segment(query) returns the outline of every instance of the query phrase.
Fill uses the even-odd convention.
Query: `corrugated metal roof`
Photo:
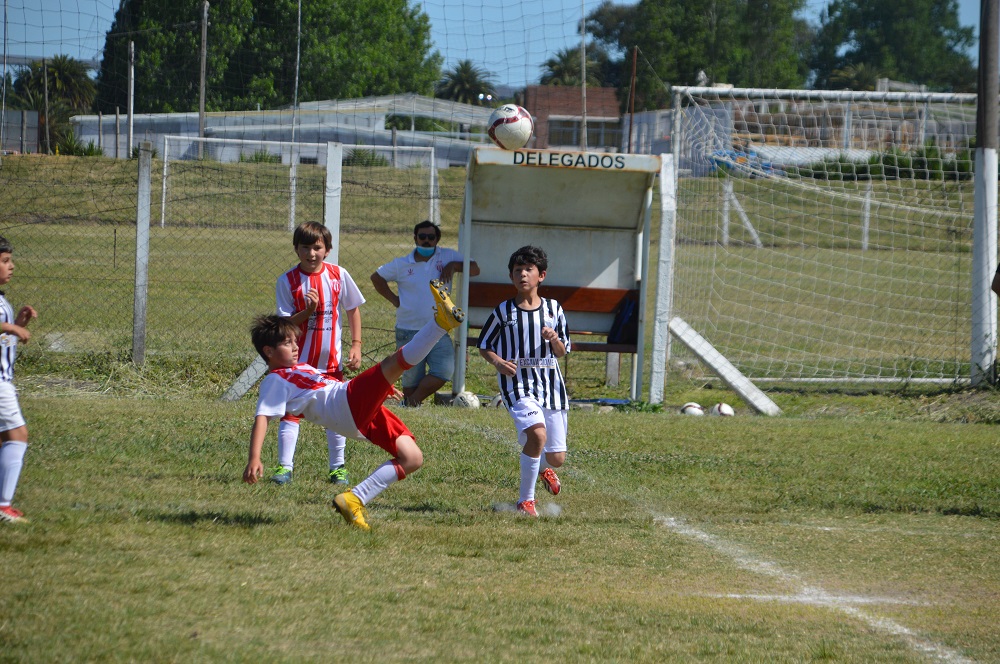
[[[479,106],[407,93],[408,94],[376,96],[344,100],[333,100],[299,103],[299,110],[325,110],[358,112],[376,110],[382,110],[391,115],[426,117],[448,122],[454,122],[485,127],[494,108]]]

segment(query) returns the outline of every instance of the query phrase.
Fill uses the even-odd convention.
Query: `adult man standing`
[[[433,317],[433,300],[427,283],[436,278],[449,285],[453,274],[463,270],[463,256],[458,251],[437,246],[441,236],[441,229],[430,220],[419,222],[414,228],[415,250],[380,267],[370,276],[374,289],[396,308],[396,346],[401,347]],[[447,383],[454,374],[454,350],[450,336],[445,335],[421,363],[406,371],[402,378],[404,405],[417,406]],[[476,276],[481,272],[475,261],[470,261],[470,276]],[[398,294],[392,291],[389,282],[396,282]]]

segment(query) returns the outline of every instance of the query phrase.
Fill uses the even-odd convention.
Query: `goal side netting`
[[[752,380],[869,381],[961,381],[970,375],[970,275],[974,201],[973,158],[976,104],[974,95],[887,93],[832,93],[675,87],[671,146],[679,166],[673,311],[696,329]],[[683,346],[671,345],[674,366],[689,368]]]

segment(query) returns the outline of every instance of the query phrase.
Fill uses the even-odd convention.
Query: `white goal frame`
[[[777,205],[772,201],[745,199],[742,204],[733,193],[732,182],[742,180],[747,188],[763,182],[790,183],[785,189],[795,186],[792,178],[785,179],[779,167],[747,155],[734,145],[736,116],[758,113],[775,117],[788,110],[789,115],[809,106],[834,108],[827,115],[831,119],[824,136],[817,133],[795,145],[816,147],[827,155],[825,159],[863,162],[866,155],[896,153],[906,156],[929,146],[944,146],[946,142],[933,132],[940,116],[946,116],[945,124],[974,126],[976,94],[745,89],[674,86],[672,111],[657,115],[658,123],[666,116],[669,126],[638,126],[636,132],[653,136],[669,136],[671,150],[678,166],[680,188],[678,196],[684,198],[684,178],[696,177],[725,179],[718,197],[719,220],[715,240],[686,237],[677,242],[663,241],[671,253],[667,260],[679,280],[688,247],[730,246],[730,213],[738,214],[742,235],[735,252],[775,252],[761,229],[768,221],[755,217],[763,205]],[[857,243],[846,249],[862,260],[874,261],[879,254],[898,257],[908,250],[903,241],[885,246],[885,226],[893,221],[891,215],[912,214],[913,225],[931,225],[946,216],[957,220],[959,232],[970,235],[971,268],[966,264],[961,271],[968,290],[956,301],[942,301],[941,307],[954,309],[968,307],[965,319],[954,322],[955,328],[967,328],[968,351],[963,361],[959,355],[951,366],[967,365],[968,372],[948,375],[948,368],[934,376],[934,370],[907,372],[908,355],[897,355],[900,369],[895,373],[876,363],[868,375],[863,369],[854,373],[848,368],[843,375],[823,372],[781,375],[778,368],[771,374],[754,375],[754,371],[742,368],[754,381],[783,381],[889,383],[921,382],[958,383],[978,383],[995,372],[997,340],[997,298],[989,291],[990,280],[996,268],[997,206],[997,155],[981,155],[975,151],[975,210],[967,193],[962,195],[961,209],[934,208],[934,191],[920,200],[886,201],[873,194],[870,180],[867,187],[845,188],[838,193],[830,186],[824,192],[841,198],[857,230]],[[677,287],[666,314],[668,320],[683,314],[712,344],[713,306],[706,307],[706,317],[691,315],[683,309],[692,305],[692,295]],[[715,153],[724,154],[717,163],[724,163],[728,170],[719,174],[691,172],[692,164]],[[866,131],[877,138],[877,143],[858,150],[859,138]],[[683,227],[692,211],[679,204],[677,226]],[[872,109],[889,109],[883,118],[873,120],[863,114]],[[883,246],[877,246],[873,235],[882,215]],[[877,144],[885,139],[902,141],[897,148]],[[767,137],[763,131],[756,135],[758,147],[766,145]],[[879,353],[859,346],[856,357]],[[737,316],[721,324],[730,328],[742,322]],[[920,326],[901,333],[902,345]],[[954,155],[955,146],[941,147],[942,156]],[[880,321],[888,335],[893,333],[891,321]],[[723,343],[720,349],[729,357],[734,351]],[[877,343],[879,333],[877,329],[866,343]],[[892,356],[883,356],[882,365],[892,364]],[[771,126],[772,134],[779,134],[785,127]],[[807,195],[788,204],[801,206]],[[832,320],[832,324],[851,325],[851,321]],[[972,178],[966,178],[965,191],[971,190]],[[704,111],[700,124],[691,117]],[[781,336],[781,328],[773,327],[772,336]],[[920,355],[913,355],[916,367],[922,359]],[[901,175],[891,181],[901,183],[906,179]],[[718,296],[714,284],[709,293]],[[886,336],[886,345],[896,341]],[[799,180],[804,190],[809,183]]]

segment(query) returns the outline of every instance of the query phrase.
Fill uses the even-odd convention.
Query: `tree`
[[[579,48],[567,48],[559,50],[556,54],[545,61],[542,66],[543,72],[539,82],[543,85],[579,86],[581,77],[581,60]],[[603,67],[601,59],[606,63],[608,59],[605,51],[588,45],[587,50],[587,87],[600,87],[602,83],[602,73]]]
[[[72,115],[91,111],[97,90],[84,64],[66,55],[58,55],[49,60],[38,60],[18,69],[13,84],[14,97],[11,101],[12,106],[21,110],[36,110],[39,114],[40,137],[43,144],[47,135],[51,143],[43,148],[48,152],[72,132],[69,119]]]
[[[805,83],[807,70],[804,64],[809,31],[807,23],[795,15],[804,5],[804,0],[640,0],[635,6],[624,7],[605,2],[587,17],[588,32],[611,53],[620,55],[613,63],[618,72],[620,99],[627,99],[633,46],[639,49],[636,89],[636,108],[659,108],[669,103],[668,89],[671,84],[694,84],[702,71],[711,83],[725,82],[748,87],[798,87]]]
[[[835,89],[846,89],[860,91],[873,91],[877,89],[878,80],[881,76],[878,70],[863,63],[850,65],[832,72],[829,80],[831,85]]]
[[[453,68],[445,72],[435,88],[435,97],[453,101],[483,106],[486,102],[486,96],[495,97],[497,92],[491,80],[491,75],[485,70],[476,66],[471,60],[465,59],[457,62]]]
[[[932,89],[947,91],[974,91],[976,86],[976,71],[966,51],[974,42],[973,28],[960,26],[957,0],[832,0],[821,15],[811,63],[816,75],[815,87],[822,88],[840,87],[834,73],[863,65],[879,71],[886,78],[926,85]]]
[[[431,49],[429,18],[406,0],[356,0],[347,3],[334,0],[313,0],[302,4],[301,58],[298,85],[298,102],[409,92],[429,93],[439,76],[441,57]],[[201,0],[177,0],[173,2],[151,2],[147,0],[122,0],[108,36],[98,80],[98,106],[107,113],[126,106],[128,42],[134,40],[136,54],[135,105],[138,112],[189,112],[197,110],[199,96]],[[206,109],[211,111],[285,108],[295,100],[298,1],[294,0],[214,0],[210,3],[206,79]]]

